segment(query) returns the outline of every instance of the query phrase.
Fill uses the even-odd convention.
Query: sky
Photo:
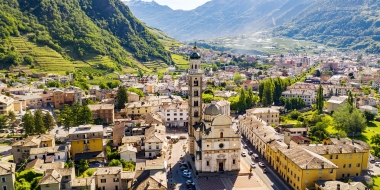
[[[201,5],[211,0],[153,0],[155,1],[159,4],[162,5],[166,5],[175,10],[179,9],[186,10],[191,10],[196,8]],[[145,1],[153,1],[151,0],[142,0]]]

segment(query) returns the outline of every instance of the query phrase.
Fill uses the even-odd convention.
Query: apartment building
[[[0,114],[3,115],[9,114],[8,113],[8,112],[13,111],[14,111],[14,99],[0,94]]]
[[[253,115],[263,120],[268,124],[270,125],[272,124],[279,125],[280,123],[279,115],[280,113],[278,110],[270,108],[253,108],[255,109],[246,110],[247,114],[247,116],[249,116]]]
[[[16,141],[15,142],[11,144],[12,149],[12,153],[14,161],[17,164],[22,163],[25,159],[29,159],[31,149],[33,148],[48,147],[54,147],[55,145],[55,135],[47,134],[43,134],[41,135],[37,135],[28,137],[24,139]]]
[[[95,181],[97,189],[106,190],[119,190],[123,189],[121,185],[121,176],[123,169],[121,166],[116,166],[114,167],[110,167],[98,168],[98,170],[94,173],[95,179]]]
[[[311,106],[315,101],[316,95],[315,96],[315,91],[311,90],[287,90],[282,93],[282,96],[286,98],[301,98],[305,101],[305,105],[307,106]]]
[[[136,119],[140,118],[142,114],[148,113],[152,113],[152,105],[149,103],[143,102],[139,101],[141,102],[136,102],[126,103],[125,106],[125,111],[126,115],[132,118],[132,119]]]
[[[74,181],[75,177],[75,168],[73,167],[71,168],[62,168],[48,169],[44,172],[44,176],[40,179],[39,184],[41,190],[68,190],[72,189],[72,182]]]
[[[165,137],[165,126],[161,125],[155,125],[145,130],[145,142],[144,140],[145,145],[144,150],[145,148],[145,157],[148,158],[152,158],[157,156],[161,154],[161,151],[167,148],[167,145]]]
[[[175,103],[170,103],[172,104],[161,106],[163,107],[162,112],[164,118],[163,118],[166,125],[166,126],[175,127],[184,127],[188,125],[188,103],[185,101],[181,102]]]
[[[59,162],[66,162],[66,161],[68,157],[68,147],[67,149],[66,145],[60,145],[58,146],[50,147],[32,148],[30,149],[29,156],[29,160],[40,159],[42,159],[46,162],[44,163]]]
[[[94,120],[99,118],[102,119],[103,123],[108,123],[106,124],[113,123],[114,121],[114,104],[89,104],[88,106],[91,111],[92,111],[93,117]]]
[[[78,161],[82,159],[86,159],[92,161],[104,160],[103,145],[103,139],[104,133],[102,125],[81,125],[79,126],[70,128],[69,133],[69,139],[71,143],[71,155],[74,160]]]

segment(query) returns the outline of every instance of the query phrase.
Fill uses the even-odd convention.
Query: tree
[[[121,109],[125,108],[125,104],[128,100],[127,94],[126,90],[124,86],[120,86],[118,90],[117,89],[116,100],[115,108],[117,109]]]
[[[262,103],[262,104],[265,108],[266,107],[270,105],[272,105],[273,101],[274,90],[274,86],[272,81],[271,79],[267,79],[264,83],[264,88],[262,94],[262,99],[261,97]]]
[[[380,155],[380,134],[378,133],[374,134],[371,138],[371,143],[375,145],[375,146],[372,147],[374,151],[374,155],[377,157],[379,157]]]
[[[312,138],[317,141],[320,142],[327,138],[328,136],[327,127],[329,126],[325,123],[323,122],[319,122],[315,125],[317,126],[311,127],[310,132]]]
[[[203,92],[202,97],[202,99],[204,103],[211,103],[211,101],[212,101],[214,97],[213,96],[209,94],[204,94]]]
[[[71,117],[73,121],[74,126],[79,126],[77,125],[83,124],[80,119],[80,116],[82,108],[80,104],[79,103],[75,103],[75,104],[71,106]]]
[[[127,160],[121,159],[120,161],[123,167],[123,170],[126,171],[135,171],[135,164],[134,164],[133,160],[125,161]]]
[[[39,134],[43,134],[46,133],[46,130],[43,119],[43,114],[41,110],[37,110],[34,115],[34,121],[35,133]]]
[[[54,119],[50,113],[51,112],[47,112],[43,115],[43,119],[45,128],[50,130],[53,129],[56,124]]]
[[[34,62],[34,60],[32,56],[28,55],[27,54],[24,58],[24,63],[30,65]]]
[[[354,107],[353,102],[354,104],[354,99],[352,94],[351,91],[349,91],[348,96],[347,102],[348,104],[351,108],[350,107],[350,112],[352,111],[351,107],[352,109]]]
[[[238,111],[241,111],[239,112],[246,110],[247,107],[246,102],[246,97],[244,89],[241,89],[239,99],[239,107]]]
[[[93,120],[93,116],[92,112],[89,108],[88,106],[83,106],[80,111],[79,117],[78,119],[80,124],[90,124],[94,122]]]
[[[23,125],[24,129],[26,135],[34,134],[35,128],[34,115],[29,111],[27,111],[22,118]]]
[[[321,112],[322,114],[324,104],[323,89],[321,85],[319,85],[319,87],[317,91],[316,102],[316,108],[320,114]]]
[[[79,168],[81,172],[83,172],[89,168],[89,164],[88,160],[82,159],[81,161],[80,159],[80,164]]]
[[[145,95],[141,89],[138,89],[133,87],[129,87],[127,90],[127,91],[132,92],[133,92],[139,95],[139,97],[144,97]]]
[[[219,85],[221,85],[221,87],[226,87],[227,83],[225,82],[223,82]]]
[[[364,113],[365,119],[366,117],[367,122],[373,121],[375,118],[375,114],[372,113],[372,112],[365,110]]]
[[[112,159],[109,164],[109,166],[121,166],[122,165],[120,161],[116,159]]]
[[[235,83],[236,84],[240,83],[241,80],[243,80],[243,78],[239,72],[236,72],[233,77],[233,79]]]
[[[67,105],[64,105],[64,109],[61,112],[59,116],[60,121],[68,130],[69,128],[70,127],[74,125],[74,120],[72,116],[72,112],[71,108]]]
[[[334,112],[332,116],[334,120],[335,124],[334,123],[334,128],[339,131],[344,131],[348,134],[351,132],[355,132],[355,133],[364,131],[366,128],[366,119],[362,113],[356,108],[352,108],[352,112],[350,113],[351,106],[347,105],[339,108],[335,111]]]
[[[0,117],[0,129],[6,128],[8,123],[8,119],[6,115],[1,114]]]
[[[319,71],[318,69],[314,71],[314,75],[317,77],[320,77],[321,75],[320,69]]]

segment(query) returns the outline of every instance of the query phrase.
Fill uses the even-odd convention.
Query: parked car
[[[251,164],[252,168],[256,168],[256,164],[253,162],[251,162]]]
[[[195,183],[190,180],[187,180],[186,183],[187,186],[192,186],[190,185],[195,186]]]
[[[181,164],[185,164],[185,161],[181,160],[179,160],[178,163]]]
[[[244,152],[242,152],[241,155],[242,157],[246,157],[246,153]]]
[[[187,174],[191,175],[191,171],[187,170],[183,170],[184,175],[185,174]]]
[[[246,149],[247,149],[247,145],[243,145],[243,148]]]
[[[376,162],[376,160],[370,160],[370,164],[371,162],[372,164]]]
[[[261,167],[265,167],[265,164],[262,162],[260,162],[257,164]]]
[[[263,172],[264,173],[268,172],[267,171],[264,167]]]
[[[249,150],[251,151],[248,151],[249,156],[250,155],[253,155],[253,151]]]
[[[380,162],[375,162],[375,166],[379,166],[380,168]]]
[[[184,173],[183,176],[187,178],[191,178],[191,174]]]

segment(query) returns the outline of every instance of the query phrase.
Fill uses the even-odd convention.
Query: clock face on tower
[[[224,146],[223,142],[222,144],[221,142],[219,145],[220,148],[223,148]]]

